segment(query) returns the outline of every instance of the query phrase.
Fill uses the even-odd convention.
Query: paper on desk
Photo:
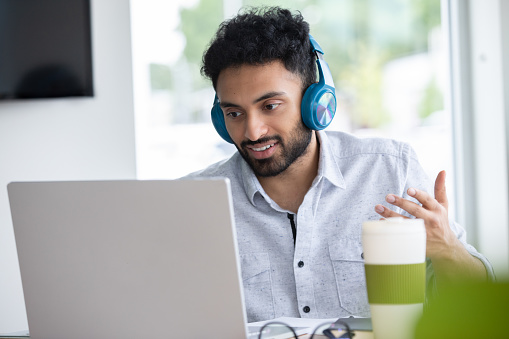
[[[280,317],[274,319],[263,321],[258,322],[248,323],[249,326],[262,326],[266,323],[276,321],[285,323],[293,327],[305,327],[314,329],[317,326],[323,323],[331,322],[331,323],[335,322],[338,318],[322,319],[303,318],[287,317]]]
[[[288,325],[294,329],[297,335],[307,334],[311,334],[319,325],[326,323],[332,323],[336,322],[339,318],[319,319],[306,318],[284,317],[280,317],[274,319],[263,321],[258,322],[248,323],[248,326],[252,328],[260,328],[266,323],[275,321],[284,323]],[[351,316],[347,318],[340,318],[349,324],[348,318],[365,318],[363,317]],[[368,325],[369,329],[357,328],[358,329],[364,331],[366,330],[371,331],[371,325]],[[363,328],[367,326],[366,324],[363,324]],[[370,320],[370,318],[366,318]]]
[[[334,323],[338,318],[324,319],[298,318],[292,317],[280,317],[274,319],[263,321],[258,322],[248,323],[248,327],[253,328],[260,328],[265,324],[271,322],[280,322],[284,323],[288,325],[294,329],[297,335],[309,334],[319,325],[329,322]]]

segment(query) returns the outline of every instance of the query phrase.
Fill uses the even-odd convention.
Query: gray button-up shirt
[[[386,139],[360,139],[341,132],[329,132],[319,131],[318,135],[320,142],[320,152],[318,173],[305,197],[294,218],[296,233],[295,245],[288,211],[278,206],[265,192],[251,169],[238,153],[228,159],[185,177],[229,177],[231,184],[246,308],[249,323],[283,316],[317,318],[331,318],[350,315],[369,316],[361,238],[362,222],[381,218],[374,210],[374,205],[385,202],[385,195],[392,193],[413,200],[405,192],[411,186],[433,193],[431,183],[421,167],[413,150],[408,144]],[[466,243],[465,229],[451,221],[451,227],[469,252],[484,263],[489,274],[493,274],[489,262],[470,245]],[[431,265],[428,261],[427,279],[429,292],[434,290],[434,275]]]

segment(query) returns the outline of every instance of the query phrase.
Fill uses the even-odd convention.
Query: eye
[[[231,118],[236,118],[242,114],[239,112],[234,111],[232,112],[228,112],[226,115]]]
[[[264,107],[265,110],[273,110],[277,108],[280,104],[278,103],[272,103],[270,104],[266,104]]]

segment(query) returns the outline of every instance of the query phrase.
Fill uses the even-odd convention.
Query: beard
[[[243,141],[240,146],[235,145],[240,154],[252,169],[256,176],[261,177],[273,177],[282,173],[300,157],[305,153],[311,141],[312,134],[312,130],[305,126],[301,119],[290,133],[289,141],[286,144],[279,135],[261,138],[255,141]],[[246,146],[267,142],[277,140],[280,150],[278,150],[278,154],[275,154],[268,158],[262,159],[255,159],[250,156]]]

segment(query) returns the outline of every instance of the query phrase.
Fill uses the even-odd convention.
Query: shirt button
[[[303,261],[299,261],[298,263],[298,267],[301,268],[304,266],[304,262]]]
[[[310,311],[310,307],[309,306],[305,306],[304,308],[303,306],[303,310],[305,313],[309,313]]]

